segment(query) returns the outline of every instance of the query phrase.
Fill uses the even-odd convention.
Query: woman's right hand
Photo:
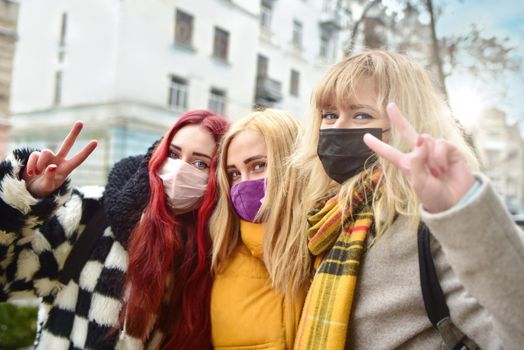
[[[389,103],[386,109],[387,114],[392,126],[397,129],[400,134],[412,148],[410,152],[404,153],[368,133],[364,137],[364,142],[376,153],[393,164],[404,174],[423,206],[428,212],[435,213],[444,211],[456,205],[472,187],[475,182],[475,178],[467,163],[466,159],[454,145],[443,139],[436,139],[429,135],[420,135],[402,114],[394,103]]]
[[[93,152],[97,145],[97,140],[90,141],[87,145],[70,159],[65,159],[68,153],[74,144],[83,126],[81,120],[74,123],[70,132],[64,140],[58,152],[55,155],[51,150],[45,149],[39,152],[35,150],[29,157],[25,170],[22,175],[23,180],[25,180],[28,191],[36,198],[43,198],[48,196],[61,186],[72,171],[85,161],[89,155]]]

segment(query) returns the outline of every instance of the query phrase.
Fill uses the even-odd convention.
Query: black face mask
[[[365,166],[373,164],[376,160],[376,154],[363,142],[363,137],[367,132],[381,140],[383,131],[381,128],[361,128],[355,129],[331,128],[329,129],[321,129],[317,151],[317,153],[328,176],[340,184],[362,171]],[[386,129],[384,132],[390,130]]]

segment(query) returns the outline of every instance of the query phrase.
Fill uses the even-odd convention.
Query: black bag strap
[[[63,285],[67,285],[71,279],[78,282],[79,275],[99,239],[102,235],[106,227],[108,226],[104,210],[102,205],[101,205],[95,212],[82,233],[74,245],[70,253],[65,262],[59,278],[59,280]]]
[[[430,235],[429,230],[425,224],[420,224],[418,231],[418,244],[419,262],[421,287],[426,311],[433,326],[436,328],[439,321],[449,316],[449,309],[447,306],[444,295],[439,282],[431,253],[430,242]]]
[[[422,223],[419,226],[417,236],[421,290],[427,315],[434,328],[438,330],[449,350],[457,350],[462,349],[467,350],[476,348],[475,344],[459,331],[457,327],[452,323],[448,306],[438,278],[431,253],[430,240],[430,232],[427,226]]]

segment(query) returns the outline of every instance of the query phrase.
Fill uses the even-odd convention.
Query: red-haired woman
[[[116,164],[110,174],[103,195],[69,187],[68,175],[86,159],[96,147],[96,141],[91,141],[71,159],[65,159],[82,128],[82,122],[76,122],[58,152],[17,150],[0,165],[0,301],[21,297],[34,296],[42,298],[36,349],[205,349],[210,347],[210,323],[209,310],[211,282],[209,257],[211,244],[206,224],[214,206],[216,154],[217,146],[229,123],[223,118],[207,111],[197,110],[182,115],[160,142],[151,147],[146,155],[127,158]],[[64,285],[59,281],[64,263],[92,217],[102,209],[107,224],[79,275]]]

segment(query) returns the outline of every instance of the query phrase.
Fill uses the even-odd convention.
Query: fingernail
[[[430,169],[431,174],[435,177],[439,177],[440,174],[438,170],[433,168]]]
[[[52,172],[56,171],[56,167],[50,167],[48,171],[51,172]]]
[[[42,173],[37,169],[36,168],[35,173],[36,175],[40,175]]]
[[[422,136],[418,136],[417,142],[417,146],[419,146],[419,147],[423,145],[424,142],[424,138]]]
[[[32,176],[33,174],[34,173],[30,170],[28,171],[27,172],[28,176]]]

